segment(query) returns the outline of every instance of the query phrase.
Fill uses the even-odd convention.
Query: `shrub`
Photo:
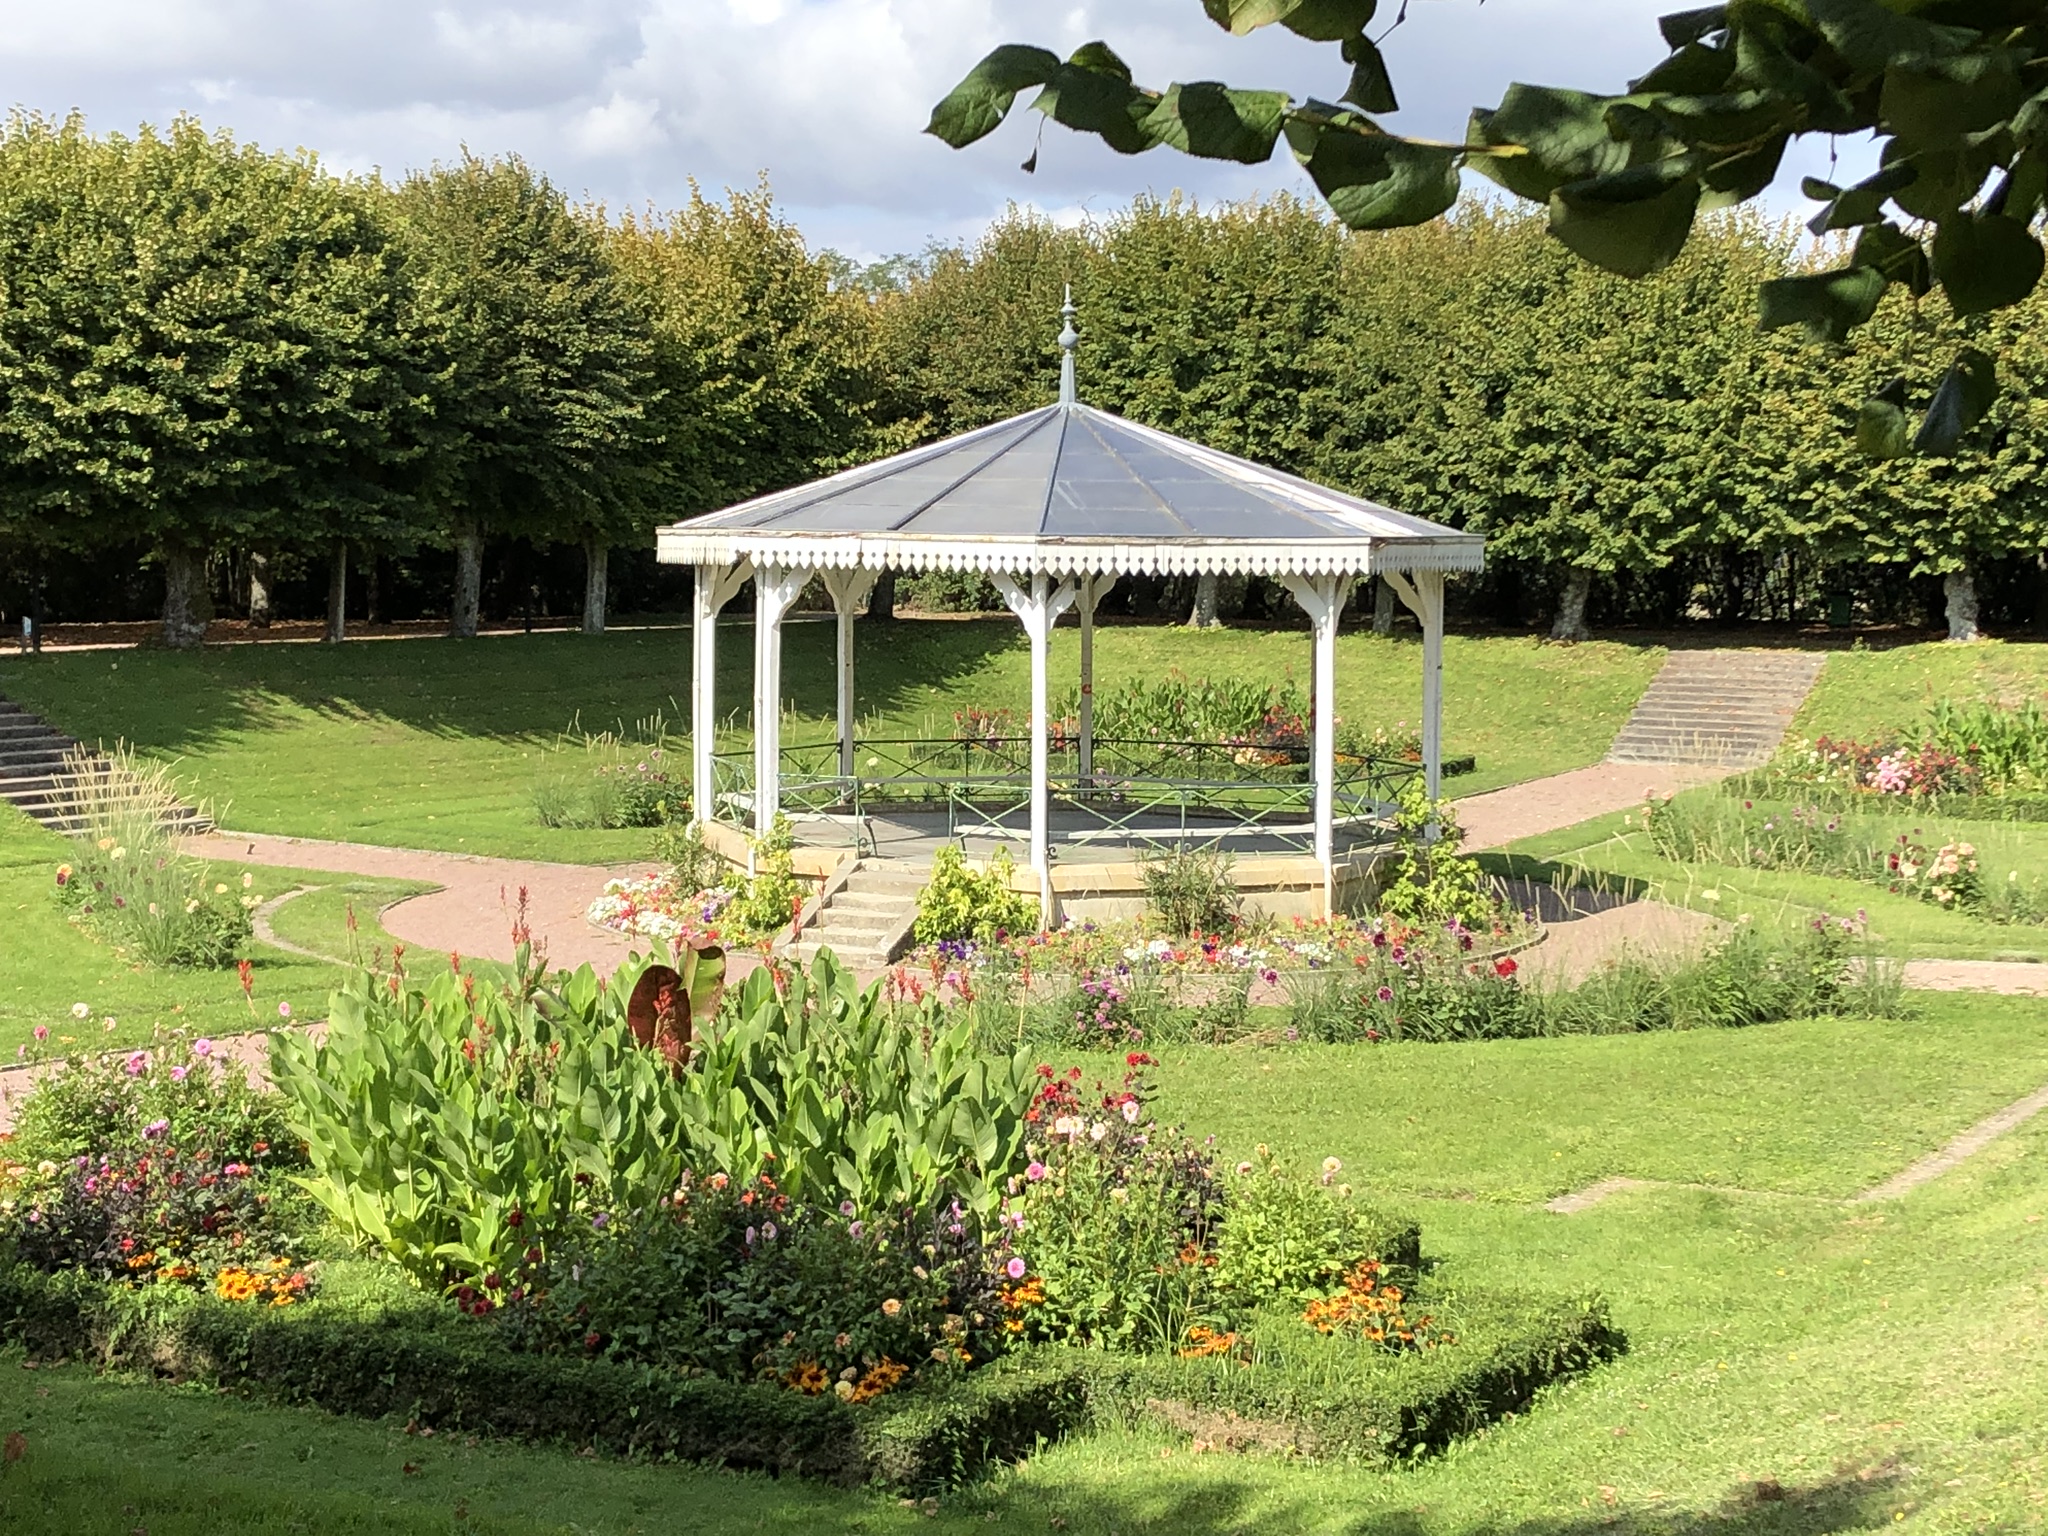
[[[1494,904],[1477,861],[1457,853],[1461,836],[1451,801],[1430,801],[1420,778],[1412,778],[1401,791],[1393,827],[1394,844],[1389,875],[1378,896],[1377,909],[1382,915],[1414,926],[1433,927],[1451,922],[1482,930],[1490,925]]]
[[[787,817],[778,813],[769,834],[754,840],[755,872],[736,899],[721,913],[721,920],[733,937],[761,939],[793,926],[806,890],[793,871],[793,856],[795,844],[793,829]]]
[[[67,812],[78,819],[70,853],[56,871],[57,900],[74,923],[140,963],[151,966],[210,969],[231,965],[252,937],[251,911],[260,903],[247,873],[236,883],[210,878],[205,864],[180,850],[170,819],[179,808],[174,781],[162,766],[142,764],[123,746],[104,761],[77,752],[66,757]]]
[[[692,822],[666,822],[655,837],[655,857],[668,868],[674,889],[688,893],[707,891],[728,884],[731,873],[723,858],[704,842],[700,825]]]
[[[267,1173],[299,1165],[298,1147],[284,1123],[274,1096],[253,1090],[239,1066],[215,1067],[210,1041],[183,1042],[159,1035],[153,1051],[73,1060],[45,1079],[24,1103],[9,1152],[18,1162],[14,1189],[0,1228],[15,1257],[44,1271],[75,1269],[128,1284],[228,1285],[225,1294],[289,1302],[303,1289],[304,1278],[291,1268],[304,1223],[299,1200]]]
[[[957,845],[947,844],[935,853],[930,879],[919,893],[913,935],[919,944],[971,938],[985,944],[994,942],[998,935],[1026,931],[1037,925],[1036,903],[1027,895],[1012,890],[1010,882],[1014,867],[1006,848],[998,848],[985,871],[971,869]]]
[[[757,970],[700,1033],[683,1070],[635,1044],[623,1015],[641,968],[629,962],[604,986],[587,967],[548,986],[533,972],[492,990],[469,975],[442,975],[424,988],[360,977],[332,997],[326,1041],[281,1034],[272,1041],[272,1073],[308,1146],[311,1191],[345,1232],[389,1255],[430,1286],[508,1270],[525,1250],[592,1222],[655,1209],[688,1169],[748,1181],[769,1170],[789,1197],[860,1208],[933,1210],[952,1198],[985,1215],[1019,1156],[1030,1086],[1028,1061],[979,1055],[968,1017],[946,1018],[933,1006],[919,1029],[906,1030],[826,952],[804,973]]]
[[[1212,847],[1145,852],[1140,861],[1147,910],[1171,935],[1196,936],[1218,933],[1235,925],[1242,899],[1232,874],[1234,861],[1231,855]]]
[[[472,1291],[464,1306],[495,1317],[518,1347],[627,1360],[745,1380],[766,1379],[812,1395],[829,1392],[863,1402],[906,1383],[914,1371],[937,1364],[945,1370],[993,1356],[1001,1346],[994,1284],[983,1261],[978,1228],[957,1205],[921,1217],[884,1209],[860,1214],[849,1200],[836,1208],[790,1199],[766,1174],[746,1184],[719,1175],[684,1179],[672,1196],[651,1210],[565,1236],[547,1254],[534,1247],[498,1290]]]
[[[2041,698],[2029,698],[2013,706],[1991,701],[1961,703],[1945,698],[1934,701],[1927,731],[1930,745],[1957,758],[1990,794],[2048,791],[2048,709]]]

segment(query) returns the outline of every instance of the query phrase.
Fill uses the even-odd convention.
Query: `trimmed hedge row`
[[[205,1380],[248,1395],[366,1417],[402,1416],[445,1429],[599,1450],[608,1454],[673,1459],[922,1493],[961,1483],[1103,1421],[1252,1425],[1247,1441],[1310,1455],[1390,1460],[1430,1450],[1526,1404],[1541,1386],[1612,1356],[1626,1345],[1600,1304],[1475,1293],[1415,1297],[1455,1325],[1459,1342],[1440,1351],[1395,1356],[1355,1341],[1319,1338],[1277,1321],[1254,1337],[1256,1361],[1127,1356],[1071,1349],[1029,1349],[972,1374],[855,1408],[833,1398],[597,1360],[520,1353],[425,1301],[264,1309],[198,1296],[133,1291],[15,1266],[0,1269],[0,1339],[39,1352]]]

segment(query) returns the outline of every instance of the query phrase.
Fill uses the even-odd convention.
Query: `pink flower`
[[[128,1058],[125,1064],[125,1070],[128,1075],[135,1076],[143,1075],[147,1066],[147,1056],[145,1052],[139,1050],[132,1053]]]
[[[1047,1170],[1043,1162],[1033,1161],[1026,1168],[1026,1178],[1034,1182],[1039,1181],[1046,1177]]]
[[[33,1036],[39,1042],[47,1041],[49,1034],[49,1027],[38,1023],[33,1030]]]
[[[171,1068],[169,1074],[172,1080],[178,1082],[184,1081],[188,1074],[188,1068],[182,1064]]]
[[[290,1019],[292,1015],[292,1011],[289,1002],[285,1001],[281,1001],[278,1005],[278,1013],[281,1019]]]
[[[1028,1267],[1025,1261],[1019,1256],[1014,1256],[1006,1263],[1005,1270],[1009,1277],[1014,1280],[1021,1280],[1027,1273]]]
[[[1122,1114],[1127,1123],[1136,1124],[1139,1119],[1141,1111],[1140,1106],[1135,1099],[1125,1100],[1121,1107]]]
[[[194,1041],[191,1048],[193,1055],[202,1058],[209,1057],[213,1049],[213,1042],[208,1038],[203,1037]]]

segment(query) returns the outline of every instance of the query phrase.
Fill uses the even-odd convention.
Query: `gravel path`
[[[1518,839],[1573,826],[1592,817],[1641,805],[1649,795],[1670,793],[1727,777],[1732,770],[1704,765],[1603,763],[1459,800],[1456,807],[1464,833],[1463,850],[1468,852],[1500,846]]]

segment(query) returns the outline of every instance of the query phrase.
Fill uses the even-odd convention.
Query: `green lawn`
[[[1986,642],[1969,645],[1934,643],[1832,652],[1817,684],[1791,729],[1792,737],[1834,736],[1867,739],[1884,731],[1919,724],[1935,699],[1944,697],[1965,701],[1997,697],[2012,702],[2025,695],[2048,693],[2048,643],[2022,641]]]
[[[25,1434],[27,1455],[0,1471],[0,1528],[12,1533],[417,1532],[561,1533],[812,1531],[1327,1532],[1335,1536],[1780,1536],[1884,1529],[1915,1533],[2038,1530],[2048,1507],[2048,1452],[2038,1431],[2048,1380],[2048,1124],[2038,1120],[1902,1202],[1860,1207],[1822,1199],[1897,1168],[2008,1094],[2048,1078],[2038,1003],[1930,997],[1910,1025],[1809,1023],[1690,1035],[1390,1049],[1186,1050],[1164,1068],[1168,1110],[1235,1148],[1255,1137],[1297,1161],[1344,1156],[1347,1177],[1417,1212],[1444,1279],[1605,1292],[1633,1344],[1626,1358],[1546,1394],[1537,1409],[1414,1467],[1390,1472],[1193,1452],[1185,1435],[1113,1432],[1070,1444],[943,1501],[935,1518],[871,1494],[435,1437],[158,1385],[0,1363],[0,1428]],[[1566,1218],[1522,1200],[1603,1171],[1810,1192],[1771,1194],[1675,1189],[1626,1195]]]
[[[1822,912],[1840,916],[1864,911],[1887,953],[1907,957],[2048,960],[2048,925],[2002,925],[1938,907],[1861,880],[1799,872],[1770,871],[1668,861],[1653,850],[1635,812],[1619,812],[1517,842],[1480,858],[1495,873],[1539,873],[1607,889],[1639,888],[1647,895],[1733,920],[1744,915],[1776,923],[1801,923]],[[2004,882],[2013,874],[2038,888],[2048,870],[2048,824],[1871,814],[1848,818],[1876,842],[1885,843],[1905,832],[1930,848],[1954,838],[1975,845],[1987,886]],[[1719,787],[1686,791],[1686,798],[1720,795]]]
[[[593,730],[634,726],[659,714],[686,732],[690,642],[684,630],[490,637],[474,642],[423,640],[223,647],[192,654],[147,650],[0,658],[0,690],[88,741],[125,739],[152,755],[175,760],[194,791],[215,801],[224,825],[246,830],[574,862],[628,860],[646,851],[647,832],[550,830],[539,826],[530,799],[546,753],[575,722]],[[1477,755],[1479,774],[1454,782],[1462,794],[1581,766],[1599,759],[1664,656],[1660,648],[1601,643],[1563,648],[1528,639],[1452,637],[1446,643],[1447,750]],[[1028,649],[1019,626],[1006,620],[906,620],[863,642],[858,684],[867,734],[949,735],[956,710],[1029,706]],[[1307,633],[1110,626],[1098,638],[1098,687],[1171,673],[1306,681],[1311,662]],[[1421,652],[1417,641],[1351,634],[1340,639],[1338,711],[1348,719],[1393,727],[1418,720]],[[831,625],[800,620],[787,626],[785,674],[791,743],[829,738],[834,709]],[[750,627],[733,624],[720,644],[721,706],[736,722],[727,745],[742,745],[752,689]],[[1065,628],[1054,637],[1056,690],[1076,675],[1078,636]]]
[[[336,965],[257,944],[250,952],[255,971],[255,1012],[244,1000],[234,971],[180,971],[131,966],[67,921],[54,898],[54,871],[65,858],[66,840],[37,826],[8,807],[0,806],[0,917],[6,920],[6,942],[0,942],[0,1062],[11,1061],[39,1023],[51,1029],[51,1047],[141,1044],[157,1023],[216,1033],[258,1027],[274,1018],[277,1002],[290,1002],[299,1013],[321,1009],[337,975]],[[354,903],[362,951],[393,942],[377,921],[383,906],[429,887],[412,883],[258,867],[254,890],[268,897],[302,884],[324,887],[281,908],[275,929],[281,937],[328,956],[346,957],[346,905]],[[246,866],[218,865],[220,879],[237,884]],[[70,1010],[80,1002],[88,1004],[91,1018],[80,1024]],[[103,1029],[107,1016],[117,1020],[114,1032]]]

